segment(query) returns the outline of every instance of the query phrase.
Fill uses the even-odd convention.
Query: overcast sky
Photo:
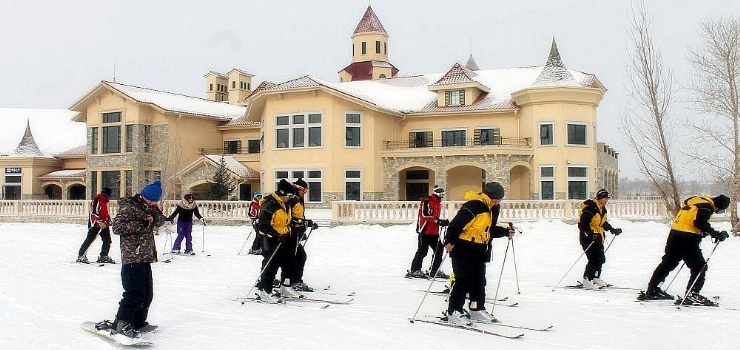
[[[225,73],[235,67],[255,74],[253,86],[264,80],[280,82],[307,74],[337,82],[337,72],[351,62],[351,35],[369,3],[389,33],[389,60],[405,75],[443,72],[456,62],[465,63],[471,50],[481,69],[544,65],[552,37],[556,38],[564,63],[568,68],[595,74],[608,89],[599,109],[597,139],[610,145],[620,153],[620,176],[637,177],[634,159],[619,130],[617,120],[628,100],[625,91],[628,38],[627,30],[630,0],[459,0],[454,2],[422,0],[289,0],[267,1],[230,0],[210,1],[182,0],[172,1],[131,0],[2,0],[0,8],[0,107],[67,108],[102,80],[116,77],[119,82],[203,97],[205,88],[204,74],[211,70]],[[653,17],[654,36],[663,54],[666,65],[674,70],[676,80],[685,86],[690,82],[691,66],[686,62],[687,46],[699,44],[697,32],[701,20],[711,17],[740,15],[740,0],[649,0],[648,5]],[[680,105],[676,113],[686,113]]]

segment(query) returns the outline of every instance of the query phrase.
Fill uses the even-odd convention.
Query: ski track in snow
[[[193,230],[194,256],[174,256],[171,263],[153,264],[155,294],[148,320],[161,328],[149,337],[156,349],[310,349],[435,349],[447,348],[505,349],[734,349],[740,332],[740,313],[731,310],[693,307],[679,310],[667,304],[634,302],[638,291],[618,290],[595,292],[552,287],[581,253],[575,226],[556,221],[541,221],[516,224],[524,232],[514,239],[521,294],[516,294],[516,281],[510,248],[498,296],[520,304],[515,308],[495,307],[495,317],[508,324],[537,327],[554,326],[549,332],[524,331],[523,339],[511,340],[410,321],[430,281],[403,278],[417,246],[413,225],[385,227],[374,225],[323,227],[313,233],[306,248],[309,257],[304,278],[309,285],[319,288],[331,285],[331,291],[340,295],[355,291],[353,303],[319,309],[312,303],[298,303],[298,307],[239,302],[235,298],[245,296],[259,274],[261,256],[237,255],[249,227],[206,227],[206,252],[202,252],[202,230]],[[113,319],[121,296],[120,265],[77,264],[73,262],[86,233],[85,225],[25,223],[0,223],[0,262],[2,267],[0,302],[1,349],[118,349],[112,344],[80,329],[80,322]],[[635,223],[615,220],[611,223],[624,229],[607,254],[602,278],[617,286],[644,288],[663,252],[668,229],[665,224],[652,222]],[[739,308],[737,269],[740,264],[740,239],[732,237],[720,245],[712,257],[703,295],[721,295],[721,306]],[[488,265],[488,297],[494,297],[507,239],[494,240],[494,262]],[[440,313],[447,307],[443,297],[427,296],[417,316]],[[560,284],[572,284],[580,278],[586,261],[584,256]],[[669,291],[675,294],[682,293],[689,278],[685,267]],[[167,235],[163,233],[156,237],[160,257],[172,247],[163,246]],[[110,255],[120,264],[119,240],[115,234]],[[99,237],[91,246],[87,256],[94,261],[100,251]],[[706,257],[714,245],[706,238],[702,245]],[[442,289],[445,280],[434,280],[432,290]],[[717,229],[729,229],[729,223],[715,223]],[[452,272],[448,258],[443,265],[444,272]],[[423,264],[429,266],[431,251]]]

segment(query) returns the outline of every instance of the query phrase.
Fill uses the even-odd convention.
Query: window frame
[[[344,113],[345,129],[345,142],[344,146],[347,148],[362,148],[362,123],[363,117],[362,112],[356,111],[348,111]],[[356,130],[357,139],[356,144],[349,144],[351,138],[348,138],[349,132]],[[358,120],[357,122],[350,121],[348,120],[350,116],[357,116]]]
[[[344,200],[354,200],[363,201],[363,181],[362,183],[363,175],[363,170],[358,168],[344,168]],[[357,193],[358,191],[357,197],[350,198],[349,194],[348,189],[349,184],[358,184]],[[359,173],[357,177],[349,177],[350,172],[354,173],[355,172]]]
[[[443,129],[440,131],[441,139],[441,147],[460,147],[467,146],[467,128],[451,128],[449,129]],[[455,138],[455,134],[459,136],[459,133],[462,133],[462,138],[456,137]],[[452,137],[449,141],[447,135],[452,133]],[[450,141],[453,144],[449,144]],[[458,141],[461,144],[457,144]]]
[[[308,185],[308,191],[303,199],[307,203],[323,203],[323,175],[325,175],[325,171],[319,168],[292,168],[290,169],[280,168],[273,170],[274,178],[274,187],[276,190],[280,179],[285,179],[289,182],[294,183],[300,176]],[[319,197],[319,201],[315,199]],[[319,177],[316,176],[318,172]]]
[[[305,112],[285,114],[283,113],[274,115],[275,131],[275,149],[293,149],[318,148],[323,146],[323,127],[324,115],[320,112]],[[281,146],[281,140],[285,140],[285,146]],[[318,140],[317,144],[314,143]]]
[[[566,170],[567,180],[567,199],[571,199],[584,200],[589,198],[589,169],[587,165],[568,165]],[[584,188],[583,197],[575,197],[571,195],[573,191],[571,186],[577,184],[583,184]],[[571,169],[585,169],[585,176],[571,176]]]
[[[555,183],[556,165],[540,165],[539,169],[540,181],[539,200],[555,200]],[[545,198],[544,185],[545,183],[549,183],[552,187],[552,192],[551,194],[552,198]],[[552,170],[552,174],[549,176],[543,175],[543,170],[548,168]]]
[[[465,106],[465,89],[450,89],[445,91],[445,105],[447,106],[454,107]]]
[[[589,140],[588,123],[576,122],[566,122],[566,145],[571,146],[589,146]],[[583,127],[583,143],[571,143],[571,126],[576,127]],[[574,135],[574,139],[577,135]]]
[[[538,123],[538,132],[539,146],[555,146],[555,123],[553,122],[545,122],[543,123]],[[550,136],[546,139],[549,139],[550,143],[543,143],[542,128],[546,126],[549,126],[549,130]]]

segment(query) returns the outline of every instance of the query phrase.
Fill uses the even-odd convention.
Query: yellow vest
[[[715,206],[710,196],[695,196],[686,200],[684,206],[678,212],[673,220],[671,229],[700,235],[703,233],[694,224],[698,210],[697,204],[707,203],[711,205],[714,212]]]
[[[477,214],[463,229],[459,236],[459,239],[478,243],[487,244],[490,239],[490,227],[492,223],[492,219],[490,211],[493,206],[493,203],[487,195],[473,191],[467,191],[464,196],[466,201],[477,200],[482,202],[487,206],[489,210],[485,212]]]

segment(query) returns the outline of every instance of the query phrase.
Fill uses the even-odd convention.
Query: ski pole
[[[496,304],[503,273],[504,268],[508,253],[509,248],[511,245],[512,241],[510,239],[505,250],[504,258],[502,262],[502,266],[501,270],[497,284],[496,291],[494,297],[490,314],[494,316],[494,311]]]
[[[239,252],[238,251],[238,255],[241,255],[243,252],[249,241],[249,239],[254,231],[254,228],[253,225],[251,231],[250,229],[247,236]]]
[[[312,231],[313,233],[313,228],[312,226],[308,234],[306,235],[306,239],[304,241],[303,246],[305,250],[305,247],[309,238],[310,238]],[[300,243],[300,239],[299,242],[297,243]]]
[[[433,248],[432,261],[432,266],[430,269],[429,275],[430,279],[435,277],[437,272],[441,267],[441,262],[437,270],[434,270],[433,265],[437,254],[437,250],[440,249],[444,249],[442,245],[442,242],[438,239],[437,243],[434,249]],[[443,237],[443,236],[440,232],[440,236]],[[446,229],[446,227],[442,229]]]
[[[517,290],[517,294],[521,294],[519,284],[518,270],[516,260],[515,250],[513,238],[509,237],[509,239],[511,243],[512,253],[515,271]],[[513,230],[517,231],[516,230],[511,222],[509,222],[509,227]]]
[[[664,290],[665,291],[667,291],[673,283],[679,274],[682,269],[683,269],[686,264],[684,260],[682,264],[676,273],[673,277],[669,284],[668,284]]]
[[[617,237],[617,235],[614,235],[613,239],[610,242],[607,246],[604,252],[605,255],[606,253],[609,249],[612,244]]]
[[[260,280],[262,276],[262,275],[271,262],[274,257],[281,246],[283,242],[281,240],[277,246],[270,256],[265,265],[261,270],[259,275],[255,282],[256,283],[253,283],[245,298],[249,298],[250,295],[254,288]]]
[[[707,258],[704,265],[702,267],[695,277],[691,285],[686,291],[682,299],[680,304],[676,307],[679,309],[684,303],[688,295],[693,289],[695,285],[700,277],[704,272],[706,269],[708,265],[708,263],[714,253],[720,242],[718,239],[714,247]]]
[[[428,295],[433,284],[435,279],[433,278],[432,278],[424,295],[420,303],[410,321],[412,324],[416,319],[416,317],[427,296]],[[443,253],[442,264],[445,261],[448,255]]]
[[[554,292],[559,285],[577,263],[583,255],[587,254],[586,253],[594,243],[594,241],[592,241],[586,249],[584,249],[583,253],[579,256],[573,264],[566,272],[563,276],[556,284],[552,290]]]
[[[205,224],[203,224],[202,227],[202,252],[206,251],[205,250]]]

